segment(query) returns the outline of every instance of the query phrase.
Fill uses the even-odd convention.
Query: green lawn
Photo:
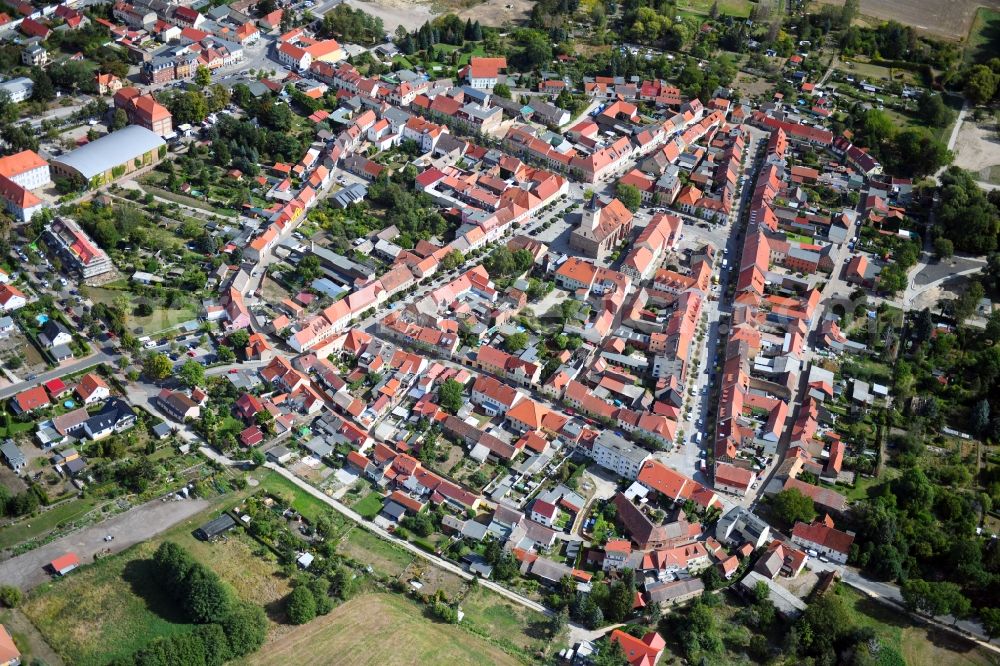
[[[32,518],[25,519],[15,524],[0,530],[0,550],[12,547],[18,544],[46,533],[55,528],[60,524],[80,518],[97,506],[98,501],[92,498],[68,500]]]
[[[908,664],[946,664],[950,666],[976,666],[996,663],[995,656],[945,632],[915,625],[907,616],[866,597],[848,586],[840,584],[835,591],[845,601],[853,623],[860,627],[871,628],[885,645],[899,652]]]
[[[370,520],[374,518],[381,510],[383,499],[381,494],[373,491],[360,500],[351,507],[365,518]]]
[[[985,7],[979,7],[970,30],[964,55],[965,61],[969,63],[980,63],[985,62],[996,55],[998,46],[1000,46],[1000,11]]]
[[[677,7],[680,10],[685,10],[697,14],[708,15],[713,5],[717,2],[719,14],[743,18],[749,17],[753,3],[748,0],[678,0]]]
[[[792,233],[786,233],[786,240],[809,244],[813,243],[814,239],[810,237],[798,234]]]
[[[262,489],[285,498],[291,498],[291,507],[309,521],[314,522],[318,516],[333,513],[333,509],[321,500],[304,491],[293,483],[277,473],[271,473],[262,479],[258,489]]]
[[[145,334],[155,334],[175,327],[181,323],[196,318],[197,312],[193,305],[185,305],[178,308],[155,308],[149,316],[137,316],[131,313],[128,319],[128,324],[133,330],[141,328]],[[135,295],[127,290],[110,289],[103,287],[94,287],[82,286],[80,290],[82,295],[96,302],[113,305],[116,297],[123,295],[131,300],[135,300]]]
[[[399,576],[414,559],[414,555],[400,547],[390,542],[377,537],[361,527],[353,527],[338,547],[338,551],[362,564],[370,566],[379,573],[393,577]]]
[[[35,422],[31,421],[27,422],[20,422],[11,420],[9,427],[0,426],[0,437],[11,437],[32,430],[35,426]]]
[[[510,645],[525,654],[533,654],[537,651],[545,651],[559,642],[547,640],[543,627],[547,620],[542,614],[528,609],[477,586],[472,588],[460,604],[466,616],[462,623],[468,623],[476,633],[488,636],[502,644]]]

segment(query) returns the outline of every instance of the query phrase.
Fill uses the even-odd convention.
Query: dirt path
[[[51,577],[45,568],[53,559],[69,552],[76,552],[82,564],[91,562],[95,553],[103,552],[109,549],[114,553],[151,538],[179,522],[209,507],[210,503],[204,500],[161,501],[154,500],[101,523],[78,531],[14,558],[0,563],[0,581],[17,586],[25,592]],[[103,540],[107,534],[116,537],[110,543]]]

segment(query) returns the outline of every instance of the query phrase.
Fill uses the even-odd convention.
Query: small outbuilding
[[[80,565],[79,557],[75,553],[70,552],[51,561],[50,566],[53,571],[54,572],[59,575],[65,575]]]
[[[228,514],[223,514],[218,517],[196,529],[194,533],[196,538],[206,541],[210,541],[215,539],[227,532],[236,526],[236,521]]]

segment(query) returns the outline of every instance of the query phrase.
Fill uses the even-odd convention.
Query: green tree
[[[620,580],[612,584],[605,609],[605,616],[608,621],[615,623],[624,621],[631,613],[635,597],[635,591]]]
[[[235,360],[235,355],[231,347],[224,345],[220,345],[217,349],[217,358],[220,363],[229,363]]]
[[[610,639],[605,639],[600,643],[598,653],[590,659],[590,663],[594,666],[626,666],[630,663],[627,658],[622,646],[617,642],[611,642]]]
[[[526,348],[529,341],[528,333],[522,332],[517,332],[508,336],[504,341],[504,346],[507,351],[512,354],[522,350]]]
[[[905,129],[894,136],[892,146],[889,152],[888,159],[896,171],[919,177],[936,172],[941,167],[953,161],[953,154],[947,148],[946,144],[938,140],[925,128],[912,127]]]
[[[249,340],[250,334],[244,329],[240,329],[235,331],[234,331],[228,336],[227,341],[228,344],[235,349],[245,349],[249,344]]]
[[[145,357],[143,365],[143,371],[146,376],[154,380],[162,380],[171,375],[173,371],[173,365],[169,358],[165,354],[159,353],[151,353]]]
[[[465,263],[465,257],[461,251],[453,250],[444,256],[444,257],[441,261],[442,270],[449,271],[459,267]]]
[[[464,391],[462,384],[453,379],[447,379],[442,384],[439,390],[439,400],[442,408],[455,415],[462,407],[465,402]]]
[[[933,244],[935,256],[939,259],[945,260],[951,258],[954,254],[954,243],[949,239],[944,237],[940,237],[935,239]]]
[[[616,196],[630,211],[635,212],[641,207],[641,193],[639,189],[633,185],[619,182],[616,186]]]
[[[254,652],[262,646],[267,637],[268,621],[263,608],[247,602],[235,603],[230,611],[220,622],[229,645],[230,651],[235,658]]]
[[[921,117],[925,122],[933,127],[941,128],[946,126],[952,121],[952,112],[945,104],[940,94],[927,91],[918,98],[918,110]]]
[[[966,78],[964,91],[966,96],[973,104],[982,105],[989,103],[996,94],[998,77],[991,68],[985,65],[975,65],[969,71]]]
[[[1000,636],[1000,608],[982,608],[979,612],[983,627],[989,637],[994,638]]]
[[[971,609],[969,601],[962,593],[960,588],[957,584],[949,582],[930,582],[920,579],[909,579],[903,583],[900,591],[907,609],[933,616],[952,615],[957,619],[968,615]]]
[[[41,102],[49,102],[55,99],[56,92],[53,82],[47,73],[43,70],[39,68],[33,68],[30,77],[33,82],[32,99]]]
[[[935,218],[946,237],[953,241],[956,250],[976,254],[989,254],[997,249],[1000,230],[1000,214],[969,172],[952,166],[945,170],[940,179],[939,200],[935,213]]]
[[[787,525],[793,525],[797,522],[811,523],[816,517],[817,513],[812,499],[795,488],[779,492],[772,498],[772,508],[775,516]]]
[[[296,586],[286,599],[286,613],[290,622],[297,625],[305,624],[315,618],[317,614],[317,605],[315,597],[312,591],[305,585],[301,585]]]
[[[205,378],[205,369],[202,364],[192,359],[190,359],[183,364],[178,373],[179,377],[186,386],[193,388],[204,384]]]
[[[548,628],[550,637],[554,638],[558,637],[566,628],[570,620],[568,607],[564,606],[557,612],[553,613],[549,619]]]
[[[127,113],[123,109],[119,108],[114,111],[112,122],[109,127],[109,131],[116,131],[125,127],[128,123]]]
[[[15,608],[20,605],[23,597],[20,589],[11,585],[0,585],[0,604],[7,608]]]
[[[217,621],[227,615],[230,609],[230,597],[215,573],[203,566],[199,565],[191,570],[184,584],[186,589],[186,597],[183,601],[185,609],[193,621],[197,623],[209,623]]]
[[[510,89],[505,83],[499,83],[494,86],[493,93],[494,96],[506,99],[511,99],[511,93]]]
[[[196,70],[194,81],[199,87],[205,88],[211,84],[211,71],[205,65],[199,65]]]
[[[860,0],[845,0],[844,4],[841,9],[839,17],[839,23],[841,28],[848,28],[856,17],[858,16],[860,8]]]

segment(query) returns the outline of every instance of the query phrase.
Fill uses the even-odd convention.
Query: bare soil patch
[[[955,154],[955,165],[973,172],[981,180],[989,181],[991,177],[991,172],[994,167],[1000,166],[1000,138],[998,134],[999,127],[996,121],[991,119],[978,124],[970,117],[966,117],[959,132],[954,150]]]

